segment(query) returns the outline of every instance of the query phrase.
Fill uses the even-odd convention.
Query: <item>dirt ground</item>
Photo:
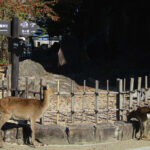
[[[52,145],[36,147],[36,150],[126,150],[134,148],[144,148],[149,147],[148,149],[150,149],[150,145],[150,141],[143,140],[139,141],[135,140],[128,140],[126,141],[119,141],[103,143],[94,144],[78,145]],[[32,150],[35,149],[31,147],[26,145],[19,145],[7,143],[6,142],[3,149],[8,150]]]

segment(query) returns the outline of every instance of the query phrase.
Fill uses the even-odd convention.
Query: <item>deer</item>
[[[43,86],[43,98],[42,100],[34,99],[30,99],[26,98],[9,96],[4,98],[0,99],[0,147],[3,147],[2,133],[2,129],[1,129],[4,124],[5,123],[10,119],[12,118],[16,120],[30,120],[32,134],[31,135],[31,143],[35,148],[35,126],[36,120],[42,116],[42,114],[46,111],[50,104],[49,97],[53,95],[53,93],[54,93],[52,89],[48,87],[48,84],[47,86]]]
[[[138,107],[137,110],[130,111],[132,112],[127,111],[127,121],[129,121],[133,118],[135,118],[139,121],[140,125],[140,135],[138,139],[139,140],[143,138],[147,138],[146,132],[145,128],[146,130],[147,121],[150,120],[150,108],[148,107]]]

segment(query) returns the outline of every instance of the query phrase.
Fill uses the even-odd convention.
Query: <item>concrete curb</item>
[[[134,127],[133,123],[127,123],[119,121],[118,121],[113,124],[107,123],[101,123],[97,125],[89,124],[83,124],[66,126],[56,125],[42,125],[36,124],[36,133],[35,138],[36,136],[37,141],[41,142],[45,144],[57,144],[61,145],[72,144],[96,143],[107,142],[113,142],[119,140],[129,140],[135,137]],[[10,123],[6,123],[3,127],[4,134],[3,135],[4,141],[12,143],[29,143],[30,138],[31,134],[31,130],[29,125],[19,125]]]

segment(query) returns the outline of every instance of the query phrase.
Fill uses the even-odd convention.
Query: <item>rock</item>
[[[114,125],[110,124],[102,123],[95,126],[92,124],[85,124],[71,125],[67,127],[54,124],[50,125],[44,125],[36,124],[35,135],[37,141],[42,143],[45,144],[78,144],[91,143],[95,143],[95,142],[99,143],[107,141],[108,142],[112,142],[118,140],[129,140],[133,138],[134,132],[134,125],[131,123],[127,123],[119,121],[116,121]],[[12,143],[20,143],[18,144],[26,143],[26,144],[30,143],[31,133],[30,125],[24,124],[7,123],[3,126],[2,131],[3,129],[4,133],[3,137],[4,141]]]
[[[63,92],[70,92],[71,90],[71,79],[62,75],[59,75],[47,72],[41,64],[28,59],[19,63],[19,89],[21,90],[25,90],[25,77],[29,77],[29,84],[33,81],[35,81],[35,86],[34,84],[35,89],[34,90],[35,92],[39,92],[40,86],[40,79],[42,78],[43,81],[42,82],[43,85],[48,83],[51,88],[55,91],[57,91],[57,83],[59,79],[60,85],[60,91]],[[11,75],[11,65],[8,66],[8,71],[7,75]],[[74,89],[77,90],[77,85],[74,81]],[[33,91],[33,88],[31,88],[28,90],[32,89]]]
[[[66,128],[62,126],[51,124],[53,125],[44,125],[36,124],[36,130],[35,128],[36,134],[35,136],[37,140],[45,144],[68,144],[67,137],[65,131]]]
[[[117,121],[113,124],[116,126],[116,132],[117,136],[116,134],[118,140],[127,140],[135,138],[134,137],[134,128],[132,123],[126,123],[121,121]]]
[[[27,59],[25,60],[20,62],[19,65],[19,76],[44,76],[42,75],[46,73],[46,72],[42,65],[29,59]],[[11,65],[9,65],[8,68],[8,74],[11,74]]]
[[[66,132],[68,136],[68,140],[70,144],[75,144],[77,143],[82,144],[86,142],[91,143],[95,142],[95,130],[93,125],[89,124],[81,124],[79,125],[72,125],[67,128],[67,132]]]
[[[4,132],[3,138],[5,142],[6,142],[15,143],[13,142],[18,143],[24,143],[23,128],[17,124],[13,123],[5,123],[3,127],[2,128],[2,129]]]
[[[102,123],[95,126],[96,133],[95,131],[95,133],[96,137],[95,135],[96,139],[96,142],[112,141],[116,140],[116,127],[114,125],[107,123]]]

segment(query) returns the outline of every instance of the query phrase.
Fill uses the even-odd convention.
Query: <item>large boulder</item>
[[[68,137],[68,142],[71,144],[77,144],[77,143],[81,144],[86,142],[90,143],[88,142],[93,142],[91,143],[95,142],[95,129],[93,125],[91,124],[80,124],[78,125],[71,125],[67,127],[66,133]]]
[[[114,125],[107,123],[101,123],[95,126],[96,133],[95,131],[96,142],[112,141],[116,140],[116,127]]]

